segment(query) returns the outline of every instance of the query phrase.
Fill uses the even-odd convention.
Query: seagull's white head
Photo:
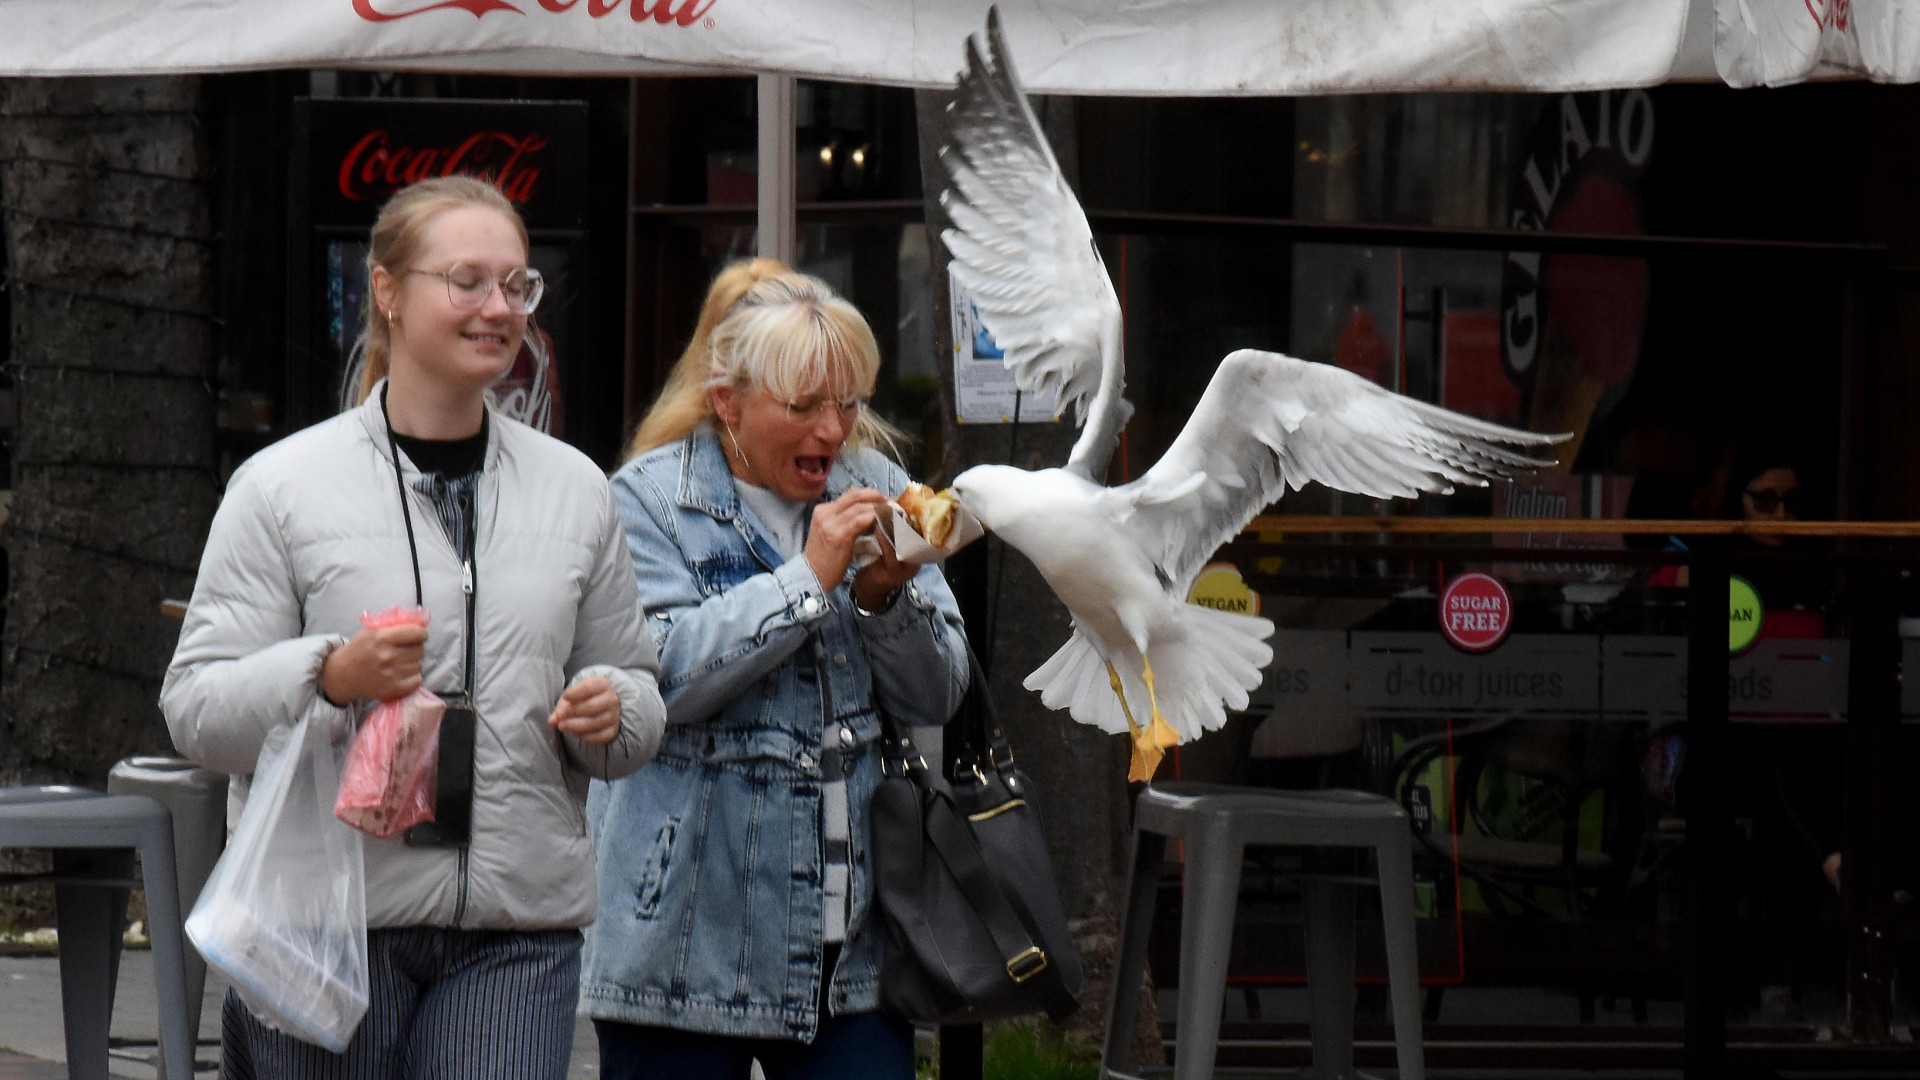
[[[1030,473],[1012,466],[989,464],[974,466],[961,473],[950,487],[959,503],[975,516],[987,530],[997,530],[1014,514],[1020,511],[1022,482],[1030,479]]]

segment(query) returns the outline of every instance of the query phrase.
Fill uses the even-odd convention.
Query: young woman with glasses
[[[880,451],[890,432],[865,406],[879,368],[878,346],[860,313],[821,282],[762,259],[728,268],[712,286],[696,333],[612,482],[660,656],[669,724],[659,759],[644,772],[595,786],[589,800],[600,859],[601,917],[590,933],[581,1007],[596,1020],[604,1077],[745,1080],[757,1059],[769,1080],[912,1078],[912,1029],[877,1011],[881,928],[873,916],[867,809],[881,773],[879,709],[908,725],[944,724],[963,696],[968,670],[958,609],[938,567],[900,564],[882,539],[873,562],[856,561],[855,546],[908,477]]]
[[[584,454],[493,411],[484,394],[515,357],[543,292],[520,216],[493,186],[463,177],[417,183],[392,197],[372,229],[361,404],[261,451],[235,472],[214,522],[161,703],[177,747],[191,758],[241,777],[251,772],[268,730],[306,718],[344,731],[376,702],[402,697],[422,685],[452,702],[442,723],[435,820],[386,839],[364,839],[371,1004],[346,1052],[337,1055],[265,1026],[231,993],[223,1009],[223,1072],[229,1078],[562,1078],[568,1074],[583,927],[595,917],[592,853],[583,806],[588,780],[626,776],[654,755],[664,723],[655,661],[619,519],[600,471]],[[360,614],[400,604],[427,607],[429,626],[362,629]],[[244,807],[247,783],[237,778],[230,815]]]

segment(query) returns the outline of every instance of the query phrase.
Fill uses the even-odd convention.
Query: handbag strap
[[[1010,743],[1000,725],[985,670],[968,642],[966,648],[969,665],[969,684],[963,700],[943,728],[942,747],[946,777],[952,782],[963,782],[970,776],[976,765],[1002,771],[1010,767],[1014,760]]]
[[[925,800],[924,829],[929,840],[988,931],[1006,965],[1008,976],[1018,983],[1033,983],[1049,1015],[1059,1020],[1077,1010],[1077,1002],[1066,989],[1058,963],[1036,944],[1036,922],[1015,888],[1002,881],[981,854],[976,839],[947,799],[937,796]]]
[[[968,642],[969,681],[963,699],[943,726],[942,751],[946,766],[942,775],[952,779],[970,776],[972,765],[981,755],[981,747],[989,750],[988,758],[997,765],[1012,764],[1011,748],[999,726],[984,672]],[[882,751],[891,775],[905,775],[917,759],[909,729],[876,701],[875,708],[883,730]]]
[[[1014,764],[1014,752],[999,722],[983,669],[969,642],[966,646],[970,669],[968,686],[962,701],[943,728],[942,744],[943,768],[941,775],[950,783],[957,784],[987,779],[988,772],[996,773],[1002,785],[1007,787],[1007,774]],[[883,771],[890,776],[916,775],[926,767],[914,744],[909,729],[876,703],[876,711],[882,726]]]

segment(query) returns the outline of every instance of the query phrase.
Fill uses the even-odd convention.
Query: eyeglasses
[[[789,421],[802,424],[815,424],[826,418],[829,412],[837,412],[838,418],[843,427],[850,429],[858,420],[868,399],[856,398],[837,400],[821,396],[810,396],[784,403]]]
[[[455,263],[443,272],[409,269],[406,273],[435,277],[445,281],[450,303],[457,308],[472,310],[484,306],[497,285],[510,310],[515,314],[526,315],[534,312],[543,296],[545,289],[544,279],[539,271],[529,267],[516,267],[497,280],[486,269],[467,263]]]
[[[1745,497],[1752,502],[1755,510],[1760,513],[1771,513],[1782,507],[1790,514],[1797,514],[1800,507],[1801,491],[1797,488],[1781,491],[1764,489],[1748,489],[1744,491]]]

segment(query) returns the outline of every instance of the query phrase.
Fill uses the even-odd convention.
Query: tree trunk
[[[1050,855],[1087,972],[1080,1011],[1059,1030],[1076,1053],[1097,1058],[1103,1041],[1118,947],[1131,833],[1127,742],[1044,707],[1022,680],[1066,642],[1071,630],[1068,613],[1027,559],[989,536],[984,560],[984,601],[969,612],[969,634],[990,670],[993,700],[1020,765],[1038,790]],[[1033,469],[1063,465],[1079,430],[1070,423],[1005,425],[956,424],[946,249],[939,236],[946,223],[938,202],[941,175],[934,155],[945,139],[945,109],[950,93],[924,90],[916,94],[933,287],[935,364],[942,384],[944,460],[942,472],[947,481],[974,463],[1003,463]],[[1146,1065],[1165,1060],[1149,980],[1143,991],[1134,1037],[1135,1061]],[[1076,158],[1071,145],[1056,147],[1056,156],[1068,170]]]
[[[188,596],[219,487],[214,439],[215,274],[202,82],[198,77],[0,80],[0,165],[12,324],[10,363],[16,402],[11,511],[3,533],[10,570],[0,654],[0,783],[73,782],[101,786],[115,760],[138,752],[172,752],[156,697],[180,625],[159,610],[162,598]]]

